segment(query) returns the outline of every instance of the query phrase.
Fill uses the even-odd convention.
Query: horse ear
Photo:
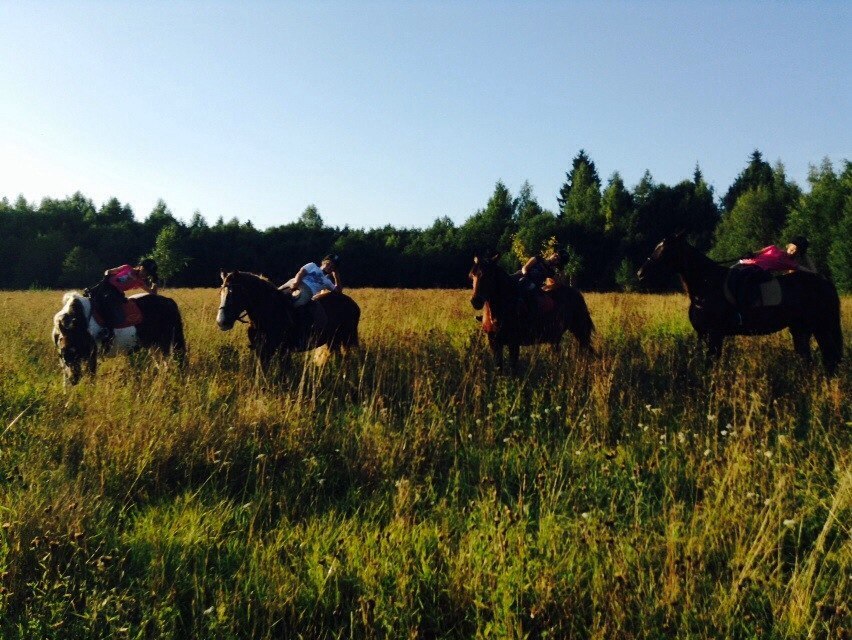
[[[227,277],[227,276],[226,272],[222,269],[220,269],[220,276],[223,282],[223,284]]]
[[[495,252],[497,253],[494,253],[490,260],[492,262],[496,262],[500,259],[501,255],[501,253],[499,252]]]
[[[478,264],[480,263],[480,259],[478,255],[475,255],[473,259],[474,264]]]

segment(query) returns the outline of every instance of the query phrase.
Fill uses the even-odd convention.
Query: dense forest
[[[162,276],[170,286],[216,286],[220,268],[263,272],[275,280],[285,280],[306,262],[332,252],[339,254],[348,286],[401,287],[462,287],[473,254],[500,251],[507,268],[515,269],[523,258],[551,246],[567,249],[572,257],[567,268],[578,287],[597,290],[636,290],[635,271],[660,239],[673,231],[685,229],[691,242],[718,260],[728,260],[796,234],[805,234],[811,242],[810,254],[819,271],[834,280],[840,290],[852,292],[852,163],[845,161],[837,169],[828,159],[811,168],[806,191],[787,178],[782,164],[770,166],[756,150],[725,194],[717,198],[697,166],[692,177],[673,186],[657,183],[648,171],[631,190],[616,171],[604,184],[592,159],[582,149],[577,155],[556,198],[556,212],[543,208],[526,182],[515,196],[499,181],[485,206],[459,226],[445,216],[423,230],[386,227],[368,230],[325,226],[318,210],[311,204],[295,221],[261,231],[248,222],[218,220],[212,226],[197,212],[188,223],[176,218],[161,200],[142,222],[131,208],[114,197],[99,207],[79,192],[63,200],[46,199],[37,205],[22,198],[0,200],[0,289],[80,287],[96,282],[104,269],[148,255],[158,259]],[[672,283],[653,283],[658,288]]]

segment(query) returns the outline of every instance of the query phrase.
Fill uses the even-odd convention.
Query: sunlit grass
[[[120,358],[103,364],[96,379],[65,389],[49,336],[51,318],[62,300],[58,292],[0,292],[0,637],[148,637],[552,637],[839,637],[849,632],[847,603],[852,592],[852,473],[848,358],[834,381],[799,365],[787,334],[735,341],[718,367],[707,363],[690,330],[684,296],[587,295],[596,328],[596,359],[584,358],[568,335],[558,358],[545,349],[524,349],[518,377],[496,376],[465,291],[352,291],[362,308],[362,350],[344,359],[293,358],[283,378],[261,376],[248,353],[242,325],[225,334],[214,325],[218,296],[214,290],[172,290],[184,314],[190,362],[185,371],[154,357]],[[843,306],[847,356],[852,333],[852,299]]]

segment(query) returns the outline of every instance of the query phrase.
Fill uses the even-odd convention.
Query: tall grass
[[[186,371],[145,354],[104,363],[96,379],[65,390],[49,337],[50,319],[62,299],[57,292],[0,293],[0,635],[4,638],[278,638],[469,637],[498,638],[773,638],[848,637],[852,586],[852,470],[849,360],[832,381],[798,363],[787,335],[735,341],[718,367],[706,362],[690,330],[682,296],[588,295],[599,356],[589,361],[567,337],[559,357],[544,349],[525,349],[518,377],[496,376],[465,292],[362,290],[352,293],[362,307],[362,350],[345,358],[295,357],[281,378],[263,377],[248,355],[243,327],[222,334],[214,322],[218,298],[214,290],[172,291],[184,314],[190,357]],[[842,303],[847,355],[852,333],[852,299]]]

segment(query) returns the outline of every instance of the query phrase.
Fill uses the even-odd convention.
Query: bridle
[[[236,316],[234,320],[241,323],[247,324],[250,322],[245,319],[248,315],[248,310],[244,309],[240,314]],[[235,286],[231,283],[224,284],[220,287],[220,291],[223,289],[228,289],[229,296]],[[217,311],[225,311],[227,306],[226,304],[222,304],[218,307]]]

